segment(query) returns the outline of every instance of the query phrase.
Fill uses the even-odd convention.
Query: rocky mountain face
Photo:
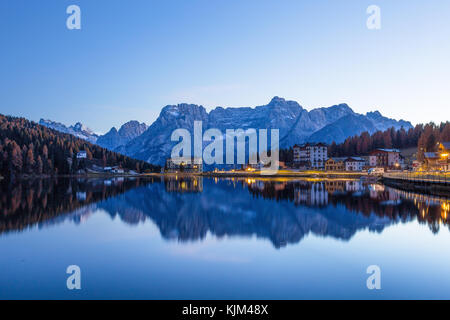
[[[176,143],[171,141],[171,135],[174,130],[181,128],[188,129],[192,134],[194,121],[198,120],[203,122],[203,127],[207,128],[209,123],[208,114],[203,107],[191,104],[180,104],[175,106],[168,106],[164,107],[156,121],[140,136],[130,141],[127,145],[117,148],[116,151],[125,154],[133,154],[134,157],[145,160],[150,163],[159,163],[164,164],[167,157],[170,157],[171,149]]]
[[[308,111],[294,101],[288,101],[279,97],[274,97],[269,104],[252,108],[247,107],[239,108],[228,108],[218,107],[208,113],[203,106],[188,104],[170,105],[163,108],[157,120],[141,135],[115,150],[129,156],[155,164],[164,165],[165,159],[169,157],[173,146],[177,143],[170,140],[171,135],[174,130],[180,128],[185,128],[193,134],[193,123],[198,120],[203,122],[203,131],[214,127],[225,133],[225,129],[280,129],[280,146],[284,148],[297,144],[307,142],[343,142],[347,137],[367,131],[373,133],[378,130],[385,130],[391,127],[398,129],[402,127],[408,129],[412,127],[411,123],[402,120],[398,121],[384,117],[378,112],[372,112],[365,115],[356,113],[346,104],[335,105],[327,108],[319,108]]]
[[[98,138],[96,143],[100,146],[108,149],[113,150],[128,143],[128,142],[137,137],[147,130],[148,126],[144,123],[140,123],[137,121],[129,121],[120,127],[118,131],[114,126],[107,134],[103,135]]]
[[[312,134],[307,140],[309,142],[320,142],[331,143],[334,141],[337,143],[343,142],[346,138],[366,131],[372,134],[377,131],[383,131],[392,127],[393,127],[397,130],[403,127],[407,130],[412,127],[411,123],[400,119],[399,121],[382,116],[380,112],[376,111],[374,112],[369,112],[364,115],[354,113],[350,113],[340,118]]]
[[[168,105],[162,109],[158,118],[148,127],[143,123],[132,121],[126,123],[118,130],[114,127],[106,134],[99,137],[90,130],[79,123],[73,126],[67,127],[62,124],[46,120],[40,120],[41,124],[59,131],[72,134],[106,148],[140,160],[159,165],[164,165],[166,158],[170,157],[171,150],[177,142],[171,142],[171,135],[174,130],[182,128],[187,129],[193,136],[193,129],[194,121],[202,121],[203,131],[212,128],[218,128],[223,134],[228,129],[280,129],[280,148],[288,148],[296,144],[310,142],[341,143],[348,137],[367,131],[370,133],[391,128],[399,129],[403,127],[407,129],[412,128],[411,123],[403,120],[399,121],[382,116],[378,111],[368,113],[364,115],[356,113],[346,104],[340,104],[308,111],[295,101],[289,101],[279,97],[275,97],[266,105],[254,107],[229,108],[217,107],[208,113],[203,106],[188,104]]]
[[[74,125],[68,127],[61,123],[56,122],[49,120],[40,119],[39,124],[63,133],[71,134],[79,138],[86,140],[91,143],[96,143],[99,136],[86,126],[79,122]]]
[[[402,120],[397,121],[389,118],[383,117],[379,111],[373,111],[375,112],[370,112],[366,113],[366,117],[371,121],[377,130],[385,130],[384,128],[388,128],[392,127],[399,128],[403,127],[406,129],[412,127],[410,122]]]

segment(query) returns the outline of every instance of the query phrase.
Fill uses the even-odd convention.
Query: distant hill
[[[71,134],[63,133],[22,118],[0,115],[0,175],[7,179],[11,179],[24,174],[31,175],[39,175],[72,174],[77,172],[83,165],[83,160],[79,160],[75,157],[79,151],[86,151],[87,157],[86,162],[95,160],[105,166],[117,166],[138,172],[147,170],[156,171],[160,168],[143,161],[137,160],[131,158],[90,143]]]

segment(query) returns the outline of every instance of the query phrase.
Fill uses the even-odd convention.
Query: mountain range
[[[77,137],[85,140],[91,143],[96,143],[99,136],[80,122],[78,122],[74,125],[68,127],[61,123],[48,120],[40,119],[39,124],[54,130],[64,133],[71,134]]]
[[[73,126],[67,127],[61,124],[45,120],[40,123],[56,130],[74,134],[80,137],[85,136],[86,140],[96,143],[101,146],[153,164],[163,165],[166,158],[170,156],[171,149],[178,142],[172,142],[170,138],[173,131],[179,128],[185,128],[192,133],[194,121],[203,121],[203,129],[216,128],[223,132],[227,129],[280,129],[280,147],[287,148],[299,143],[312,142],[339,143],[344,141],[347,137],[360,134],[365,131],[371,133],[393,127],[398,130],[402,127],[406,130],[413,127],[410,122],[402,120],[396,120],[385,117],[377,111],[361,114],[354,112],[346,103],[323,108],[318,108],[308,111],[295,101],[291,101],[275,96],[267,105],[259,106],[252,108],[248,107],[230,108],[217,107],[209,112],[202,106],[184,103],[176,105],[168,105],[162,109],[159,116],[149,127],[136,121],[127,122],[117,131],[114,127],[106,134],[102,136],[97,136],[90,130],[79,123]]]
[[[118,130],[114,127],[104,135],[99,135],[95,133],[89,128],[79,122],[74,125],[68,127],[61,123],[53,122],[55,121],[40,119],[39,124],[63,133],[68,133],[110,150],[113,150],[121,146],[126,144],[133,139],[137,137],[147,130],[148,126],[144,123],[140,123],[137,121],[130,121],[122,125]]]

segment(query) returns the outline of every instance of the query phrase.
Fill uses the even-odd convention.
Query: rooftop
[[[320,143],[306,143],[299,145],[295,144],[293,147],[293,148],[297,148],[314,147],[327,147],[327,144],[319,142]]]
[[[373,152],[380,151],[384,152],[393,153],[400,153],[400,150],[398,149],[388,149],[382,148],[378,148],[372,151]]]
[[[336,162],[344,161],[348,158],[346,157],[330,157],[329,160],[334,160]]]
[[[352,161],[350,160],[357,161],[365,161],[363,158],[359,157],[355,157],[351,156],[353,157],[349,157],[345,160],[348,161]]]

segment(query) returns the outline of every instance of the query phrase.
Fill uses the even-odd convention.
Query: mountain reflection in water
[[[142,223],[149,219],[158,227],[163,238],[184,241],[203,240],[209,232],[217,237],[232,236],[255,236],[270,240],[276,248],[299,242],[310,233],[321,236],[329,236],[337,239],[348,240],[359,231],[366,229],[377,232],[392,224],[414,221],[428,225],[432,233],[437,233],[442,225],[448,228],[450,200],[401,191],[378,184],[363,183],[359,180],[322,180],[318,181],[279,179],[223,179],[178,177],[174,178],[60,179],[28,180],[14,186],[0,185],[0,233],[19,231],[35,226],[49,225],[69,220],[80,223],[100,209],[128,224]]]

